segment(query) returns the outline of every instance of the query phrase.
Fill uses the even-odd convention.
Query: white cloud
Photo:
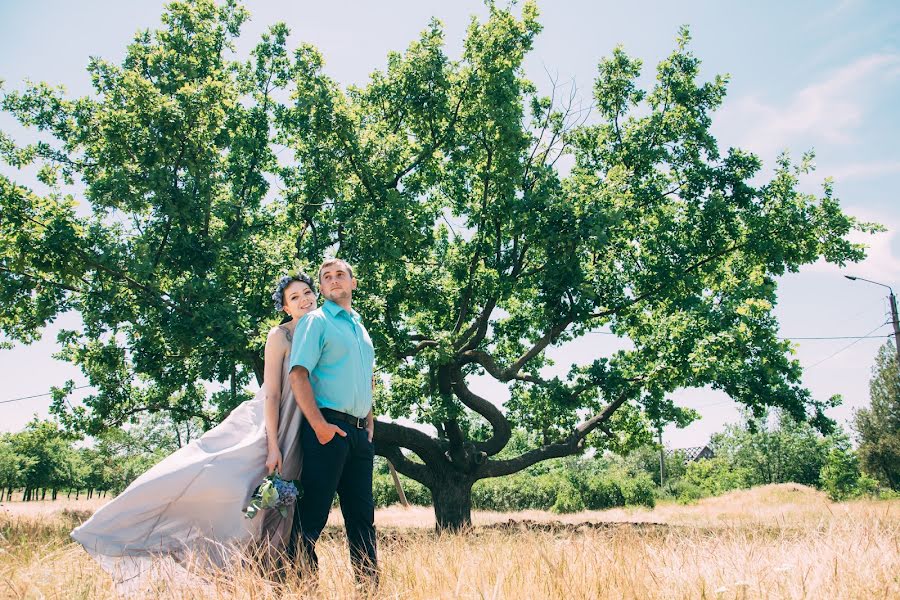
[[[900,54],[890,53],[866,56],[832,72],[823,80],[810,84],[796,92],[782,105],[767,102],[756,95],[746,96],[725,104],[715,123],[723,133],[720,139],[755,152],[768,162],[782,149],[791,148],[805,150],[819,143],[847,144],[857,142],[855,130],[862,124],[871,92],[875,87],[900,75]]]
[[[819,168],[818,172],[822,173],[823,175],[833,177],[835,181],[840,182],[852,179],[866,179],[886,176],[900,173],[900,160],[895,161],[876,161],[865,163],[852,163],[831,169]]]
[[[848,236],[853,242],[864,243],[867,247],[867,258],[859,263],[851,263],[842,269],[836,265],[820,260],[812,265],[802,268],[806,272],[814,272],[838,274],[847,274],[888,283],[900,281],[900,258],[895,253],[893,249],[896,245],[897,235],[900,230],[900,223],[897,216],[856,207],[843,209],[849,214],[864,222],[877,222],[886,227],[887,231],[870,235],[857,232]]]
[[[817,22],[828,21],[837,17],[842,16],[846,13],[856,9],[860,6],[860,0],[841,0],[826,11],[817,19],[814,20]]]

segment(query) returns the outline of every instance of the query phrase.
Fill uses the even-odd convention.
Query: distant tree
[[[821,469],[834,441],[805,422],[799,422],[787,413],[777,412],[773,421],[768,414],[758,418],[748,414],[742,424],[726,426],[725,431],[713,435],[710,444],[715,454],[733,467],[744,471],[752,485],[787,482],[794,482],[814,486],[819,485]]]
[[[657,444],[644,446],[628,453],[624,462],[649,475],[658,487],[660,483],[660,450]],[[664,469],[663,473],[666,480],[682,478],[686,472],[688,464],[687,457],[682,449],[664,453]]]
[[[896,490],[900,490],[900,373],[896,360],[896,351],[893,343],[888,342],[878,351],[870,385],[870,407],[855,410],[853,424],[856,435],[860,464],[863,470],[884,485]]]
[[[26,474],[37,460],[17,452],[14,444],[6,434],[0,442],[0,501],[11,500],[13,491],[25,486]]]
[[[41,420],[34,418],[22,431],[9,435],[8,440],[14,452],[29,459],[27,467],[22,471],[23,500],[45,499],[47,490],[57,490],[64,487],[71,472],[70,456],[72,438],[66,435],[56,422]]]
[[[839,434],[832,437],[833,442],[826,457],[820,476],[820,484],[832,500],[838,501],[868,493],[874,493],[877,489],[877,482],[861,472],[858,456],[850,446],[850,442],[846,435]]]

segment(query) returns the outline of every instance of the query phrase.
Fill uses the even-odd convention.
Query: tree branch
[[[463,100],[471,82],[470,78],[461,92],[451,118],[439,140],[432,139],[432,143],[428,144],[413,161],[411,164],[397,172],[387,186],[389,188],[396,188],[402,178],[416,168],[436,151],[441,146],[446,143],[455,126]]]
[[[515,458],[501,461],[488,461],[477,469],[475,475],[479,478],[485,478],[503,476],[518,472],[539,462],[552,458],[559,458],[576,454],[582,450],[584,438],[608,420],[619,407],[627,401],[629,389],[621,391],[619,396],[598,414],[576,427],[568,437],[564,440],[529,451]]]
[[[13,275],[26,278],[53,287],[55,287],[75,293],[85,293],[84,290],[72,287],[66,284],[60,282],[47,280],[27,273],[15,271],[0,265],[0,271]]]
[[[421,457],[424,461],[435,464],[445,460],[441,446],[438,440],[419,430],[396,423],[376,420],[374,437],[376,445],[380,442],[389,446],[398,446],[411,450]]]
[[[486,334],[491,314],[497,303],[497,298],[492,298],[486,302],[479,316],[466,332],[467,334],[474,329],[474,334],[466,342],[465,340],[470,336],[464,335],[457,344],[462,342],[462,346],[459,349],[463,351],[474,349],[482,342]]]
[[[454,366],[451,370],[451,385],[454,392],[461,402],[470,409],[483,416],[492,425],[493,435],[487,441],[474,443],[476,448],[490,456],[495,455],[501,451],[509,441],[512,431],[510,423],[503,413],[492,403],[474,393],[466,386],[464,376],[459,366]]]
[[[376,454],[380,455],[388,459],[394,466],[397,471],[406,476],[428,487],[434,486],[434,480],[431,471],[423,464],[417,463],[404,456],[398,445],[391,445],[379,439],[376,434],[374,441]],[[378,421],[375,422],[377,427]]]
[[[666,288],[668,284],[664,283],[654,288],[635,297],[629,301],[617,307],[616,307],[590,314],[590,318],[599,318],[615,314],[640,302],[658,293]],[[677,277],[682,277],[698,269],[704,265],[716,259],[727,255],[748,245],[750,240],[740,244],[734,244],[723,250],[707,257],[695,263],[683,271],[677,274]]]

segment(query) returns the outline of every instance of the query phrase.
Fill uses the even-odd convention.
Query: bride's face
[[[314,309],[316,305],[316,295],[306,283],[299,281],[293,281],[284,289],[284,311],[293,318],[299,318]]]

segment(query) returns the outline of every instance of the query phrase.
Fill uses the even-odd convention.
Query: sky
[[[782,336],[793,339],[797,358],[804,367],[804,383],[818,399],[840,394],[844,403],[828,414],[845,425],[856,408],[868,405],[868,385],[875,353],[891,331],[885,288],[844,278],[846,273],[900,288],[900,206],[897,188],[900,176],[900,6],[893,1],[867,2],[859,0],[801,1],[606,1],[546,0],[539,3],[543,29],[525,63],[526,75],[546,92],[552,79],[575,86],[578,96],[588,103],[598,61],[619,44],[645,64],[641,82],[650,83],[656,63],[671,52],[680,25],[690,26],[693,52],[702,60],[701,79],[730,74],[729,94],[712,123],[721,148],[736,146],[758,153],[769,170],[779,152],[786,150],[798,158],[804,151],[815,150],[817,170],[800,182],[804,191],[817,192],[826,176],[834,178],[836,195],[849,214],[885,225],[889,231],[856,239],[869,245],[867,260],[843,269],[819,262],[779,279],[779,302],[776,308]],[[267,26],[282,20],[291,28],[291,46],[304,42],[316,45],[325,57],[327,73],[343,85],[364,84],[372,71],[384,68],[388,51],[403,51],[435,16],[444,23],[449,55],[457,58],[470,16],[484,17],[487,11],[482,1],[361,1],[255,0],[244,3],[252,15],[238,42],[238,54],[244,57]],[[0,0],[0,75],[6,89],[21,89],[27,79],[63,85],[73,98],[91,93],[85,66],[92,55],[119,62],[136,30],[157,27],[164,2],[157,0],[106,1]],[[87,380],[75,367],[55,359],[57,330],[78,325],[78,315],[64,315],[33,345],[0,351],[0,431],[20,430],[33,416],[47,417],[48,388],[72,378],[78,386]],[[740,419],[738,407],[722,393],[693,389],[674,393],[677,404],[697,409],[703,418],[684,429],[666,428],[663,437],[666,446],[676,448],[706,444],[711,434]],[[612,352],[619,344],[610,336],[594,333],[551,354],[558,362],[581,362]],[[494,399],[503,399],[503,388],[481,380],[472,387]],[[0,115],[0,129],[27,141],[28,135],[5,115]],[[21,183],[30,184],[34,176],[0,165],[1,171]],[[71,396],[75,402],[91,389],[79,389]]]

